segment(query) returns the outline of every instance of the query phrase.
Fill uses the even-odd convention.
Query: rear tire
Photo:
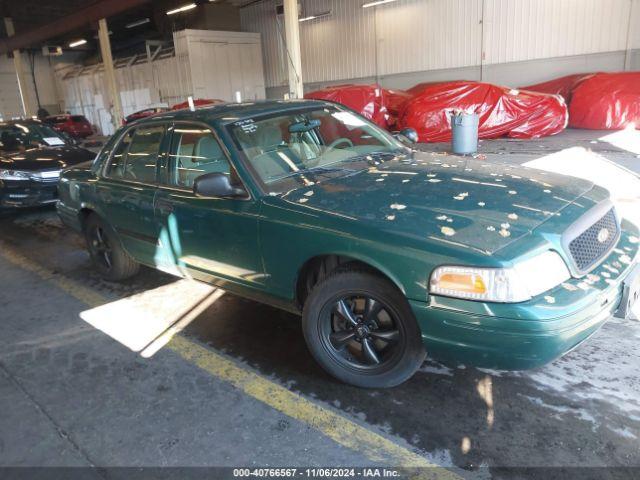
[[[426,354],[417,322],[405,297],[392,283],[374,273],[348,270],[337,272],[325,279],[313,289],[304,306],[303,313],[303,330],[306,342],[314,358],[329,374],[346,383],[363,388],[384,388],[396,386],[410,378],[422,364]]]
[[[94,265],[103,278],[110,281],[123,281],[136,275],[139,270],[139,265],[123,248],[114,230],[96,214],[91,214],[86,220],[84,224],[84,230],[87,247]]]

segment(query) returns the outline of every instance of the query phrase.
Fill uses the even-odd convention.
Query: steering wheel
[[[338,138],[332,142],[328,145],[325,154],[329,152],[334,149],[336,149],[338,145],[344,144],[348,146],[349,147],[354,147],[353,143],[350,139],[346,138]]]

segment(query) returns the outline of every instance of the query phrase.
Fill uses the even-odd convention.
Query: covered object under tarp
[[[640,129],[640,72],[624,72],[620,73],[598,73],[582,81],[573,91],[569,108],[570,118],[570,126],[575,128],[616,130],[630,127]]]
[[[382,128],[388,128],[389,117],[386,103],[384,90],[378,85],[363,85],[349,84],[328,87],[324,89],[305,94],[305,98],[309,99],[324,100],[338,103],[348,107],[375,123]]]
[[[580,83],[594,75],[592,72],[587,74],[578,74],[570,75],[558,78],[545,82],[529,86],[521,87],[524,90],[533,91],[543,93],[561,95],[569,106],[573,92],[573,91]]]
[[[561,96],[511,89],[491,84],[471,81],[457,81],[440,83],[419,85],[410,90],[416,96],[405,105],[398,121],[398,128],[415,128],[421,142],[436,142],[449,141],[451,137],[451,113],[461,111],[479,114],[479,138],[496,138],[504,136],[515,138],[535,138],[559,133],[566,128],[568,116],[566,105]]]

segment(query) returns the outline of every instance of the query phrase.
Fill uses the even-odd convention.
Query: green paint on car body
[[[283,192],[267,192],[231,134],[231,125],[253,133],[259,119],[285,113],[338,107],[319,101],[268,102],[222,105],[200,110],[172,112],[145,119],[128,127],[164,124],[170,133],[179,125],[210,129],[221,142],[228,158],[247,192],[247,198],[201,198],[191,191],[166,185],[170,140],[163,141],[158,157],[157,183],[147,184],[105,178],[103,166],[110,157],[116,141],[110,141],[93,164],[67,169],[61,177],[58,211],[64,222],[80,231],[83,212],[93,211],[114,225],[126,250],[141,263],[216,284],[229,291],[299,313],[296,285],[305,266],[315,258],[332,255],[360,261],[380,271],[405,294],[418,321],[427,350],[438,358],[487,367],[517,369],[539,366],[567,352],[594,333],[616,309],[622,295],[623,282],[633,266],[638,250],[638,228],[624,221],[617,247],[587,276],[575,273],[570,280],[525,302],[511,304],[474,301],[429,295],[429,278],[436,267],[447,264],[504,269],[548,250],[555,250],[570,266],[571,260],[562,243],[563,233],[580,218],[610,197],[607,191],[586,181],[531,169],[408,149],[399,145],[399,151],[381,158],[365,158],[341,172],[310,174],[303,184]],[[170,213],[163,214],[159,205],[170,205]],[[126,129],[121,129],[113,138],[117,140]]]

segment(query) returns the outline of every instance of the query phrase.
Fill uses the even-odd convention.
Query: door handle
[[[172,203],[166,200],[158,200],[156,205],[159,211],[164,214],[169,214],[173,212],[174,211],[174,207]]]

